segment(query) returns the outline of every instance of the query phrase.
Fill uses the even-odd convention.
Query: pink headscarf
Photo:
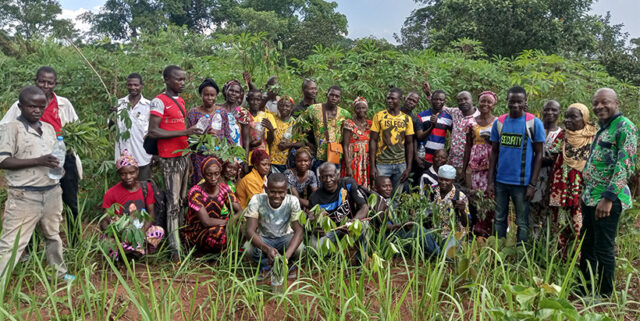
[[[484,96],[488,96],[492,98],[493,100],[493,104],[494,106],[497,102],[497,96],[494,92],[490,91],[485,91],[480,94],[478,99],[479,99]]]
[[[121,155],[116,162],[116,169],[118,170],[123,167],[127,166],[131,166],[138,167],[138,164],[134,157],[132,157],[127,149],[124,149],[121,153]]]

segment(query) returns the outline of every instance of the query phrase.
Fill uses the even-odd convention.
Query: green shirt
[[[325,161],[327,160],[327,144],[322,112],[322,104],[320,103],[308,107],[307,112],[308,122],[311,123],[313,132],[317,146],[316,158]],[[329,141],[335,143],[342,143],[342,138],[343,122],[347,119],[351,119],[351,114],[345,109],[338,107],[334,118],[329,118],[327,115],[327,125]]]
[[[624,210],[632,207],[632,198],[627,182],[633,172],[635,164],[638,134],[638,129],[630,120],[621,114],[617,114],[605,123],[600,124],[601,128],[597,133],[591,148],[591,152],[583,172],[585,188],[582,199],[587,206],[596,206],[601,199],[605,198],[613,201],[619,199]]]

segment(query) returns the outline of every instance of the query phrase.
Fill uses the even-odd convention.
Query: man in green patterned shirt
[[[608,297],[612,294],[615,263],[615,255],[614,250],[619,218],[623,210],[630,208],[632,204],[631,194],[627,182],[634,170],[638,135],[638,129],[630,120],[622,115],[619,110],[619,101],[614,90],[607,88],[600,88],[593,96],[593,110],[599,121],[600,128],[591,147],[591,152],[583,172],[585,187],[582,199],[583,224],[580,233],[584,238],[581,251],[580,268],[590,287],[586,289],[585,293],[591,293],[591,286],[595,286],[596,293],[604,297]],[[596,280],[591,280],[591,275],[595,276]]]

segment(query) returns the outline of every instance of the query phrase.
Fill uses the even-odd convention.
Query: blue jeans
[[[417,239],[420,244],[421,249],[429,256],[437,257],[440,253],[440,249],[433,237],[430,231],[422,226],[415,225],[409,230],[399,229],[391,233],[391,235],[404,240],[410,240]],[[404,249],[407,250],[414,244],[407,244]]]
[[[394,190],[395,191],[399,189],[400,179],[403,173],[406,169],[406,162],[401,164],[376,164],[376,168],[379,176],[385,176],[390,177]],[[406,180],[401,187],[408,190],[408,184]],[[399,190],[401,193],[402,189]],[[372,185],[375,183],[373,181]]]
[[[293,234],[290,234],[275,238],[272,238],[261,236],[262,241],[267,245],[272,247],[276,249],[280,254],[285,255],[286,247],[290,244]],[[262,250],[256,247],[251,244],[247,250],[247,254],[256,262],[258,263],[260,268],[264,269],[269,267],[268,256],[262,254]],[[303,248],[301,243],[293,256],[299,256]]]
[[[499,238],[505,238],[507,229],[509,209],[509,200],[511,200],[514,204],[516,214],[517,234],[517,243],[528,241],[529,223],[528,215],[529,211],[529,202],[525,198],[527,186],[512,185],[496,182],[495,187],[496,209],[496,216],[495,225],[496,233]]]

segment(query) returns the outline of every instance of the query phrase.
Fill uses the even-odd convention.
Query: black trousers
[[[65,175],[60,180],[62,191],[62,195],[63,203],[67,205],[71,211],[71,215],[67,215],[66,217],[68,246],[71,247],[75,246],[81,233],[81,219],[78,214],[78,200],[79,178],[78,168],[77,168],[75,155],[71,152],[67,152],[63,167],[65,171]]]
[[[580,268],[584,277],[588,283],[587,294],[595,286],[596,291],[601,295],[607,297],[611,295],[614,289],[613,286],[615,263],[615,256],[614,249],[619,219],[622,212],[622,208],[620,200],[615,200],[610,213],[610,216],[596,220],[595,217],[596,207],[587,206],[582,202],[583,224],[580,233],[584,237],[581,250]],[[590,279],[592,273],[596,279],[594,280]]]

